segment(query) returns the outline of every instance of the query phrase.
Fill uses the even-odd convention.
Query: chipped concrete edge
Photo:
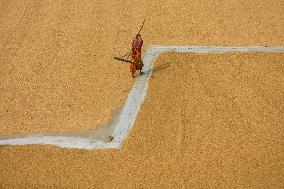
[[[234,47],[210,46],[169,46],[151,45],[147,50],[143,58],[144,65],[143,70],[143,74],[139,77],[137,79],[127,98],[124,106],[116,124],[112,136],[112,140],[108,142],[104,141],[95,140],[91,137],[73,136],[45,135],[41,134],[35,135],[26,135],[19,137],[6,137],[0,139],[0,145],[29,145],[27,144],[53,145],[64,148],[91,149],[101,149],[120,148],[131,130],[134,124],[141,105],[145,98],[147,91],[150,78],[152,74],[153,65],[157,56],[161,53],[168,52],[178,52],[201,53],[217,53],[240,52],[284,52],[284,46],[269,47],[265,46],[256,46]]]

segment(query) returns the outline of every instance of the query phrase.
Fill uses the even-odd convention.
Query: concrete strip
[[[92,149],[97,149],[120,148],[127,137],[133,126],[141,105],[145,98],[148,87],[149,80],[151,76],[154,61],[159,54],[165,52],[179,52],[202,53],[217,53],[240,52],[284,52],[284,46],[271,47],[257,46],[235,47],[207,46],[167,46],[151,45],[145,53],[143,60],[144,64],[143,73],[137,80],[129,94],[121,113],[118,118],[112,135],[109,141],[102,140],[95,137],[91,137],[90,135],[78,134],[78,136],[74,135],[70,136],[66,135],[46,135],[42,134],[21,136],[17,137],[4,137],[0,138],[0,145],[10,145],[45,144],[53,145],[65,148]]]
[[[65,148],[69,148],[90,149],[94,149],[113,148],[118,148],[120,144],[113,142],[97,141],[93,140],[90,138],[74,137],[70,136],[69,137],[65,136],[55,136],[37,135],[33,135],[35,136],[29,135],[31,136],[26,136],[17,138],[13,138],[5,139],[0,140],[0,144],[3,145],[18,145],[39,144],[47,144],[54,145]]]

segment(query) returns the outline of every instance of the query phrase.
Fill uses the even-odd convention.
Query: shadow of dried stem
[[[170,66],[170,62],[165,62],[167,63],[164,63],[158,66],[153,69],[153,74],[164,70],[169,68]]]

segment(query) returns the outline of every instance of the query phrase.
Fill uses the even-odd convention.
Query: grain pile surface
[[[25,146],[0,146],[0,188],[177,188],[284,188],[281,170],[283,158],[281,145],[283,141],[283,90],[283,53],[240,53],[203,55],[193,54],[170,54],[161,55],[157,60],[147,94],[132,131],[121,150],[99,150],[91,151],[64,149],[48,146],[33,145]],[[212,45],[233,46],[260,45],[275,46],[284,44],[283,1],[279,0],[271,1],[258,0],[249,2],[244,0],[218,1],[203,0],[199,1],[171,1],[135,0],[108,1],[88,0],[76,1],[0,0],[0,135],[9,135],[40,132],[58,132],[81,131],[95,128],[104,123],[110,118],[111,112],[122,105],[134,83],[129,73],[127,65],[113,60],[113,56],[122,55],[128,51],[133,37],[145,17],[147,20],[141,34],[144,40],[144,52],[150,44],[171,45]]]
[[[151,44],[174,45],[229,45],[233,46],[256,45],[280,45],[284,43],[283,13],[283,1],[268,2],[260,0],[254,2],[240,1],[182,1],[126,1],[104,2],[87,0],[81,1],[48,1],[0,0],[0,96],[0,126],[0,135],[9,135],[25,133],[82,131],[95,128],[107,122],[113,110],[122,106],[134,82],[131,78],[127,64],[113,60],[113,56],[122,55],[129,51],[132,39],[142,23],[143,19],[147,19],[142,34],[145,42],[144,50]]]
[[[170,53],[159,56],[155,64],[148,94],[144,102],[133,129],[121,150],[100,150],[92,151],[61,149],[49,146],[1,147],[0,181],[2,188],[12,187],[17,188],[143,188],[267,188],[283,188],[283,181],[281,177],[281,144],[283,133],[283,100],[284,96],[283,79],[283,63],[284,53],[220,54],[203,55],[184,53]]]

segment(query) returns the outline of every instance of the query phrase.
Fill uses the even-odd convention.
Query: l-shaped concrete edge
[[[153,65],[157,56],[164,52],[178,52],[201,53],[217,53],[240,52],[284,52],[284,46],[269,47],[265,46],[255,46],[233,47],[211,46],[169,46],[151,45],[144,54],[143,61],[144,62],[143,73],[140,77],[138,77],[132,89],[128,95],[127,99],[114,128],[113,134],[111,136],[111,140],[108,141],[98,140],[93,137],[80,135],[76,136],[60,135],[53,135],[51,134],[47,135],[43,134],[29,135],[25,135],[17,137],[4,137],[0,138],[0,145],[26,145],[30,144],[53,145],[60,147],[67,148],[90,149],[99,149],[120,148],[131,130],[134,124],[141,105],[144,100],[147,93],[148,85],[152,73]]]

